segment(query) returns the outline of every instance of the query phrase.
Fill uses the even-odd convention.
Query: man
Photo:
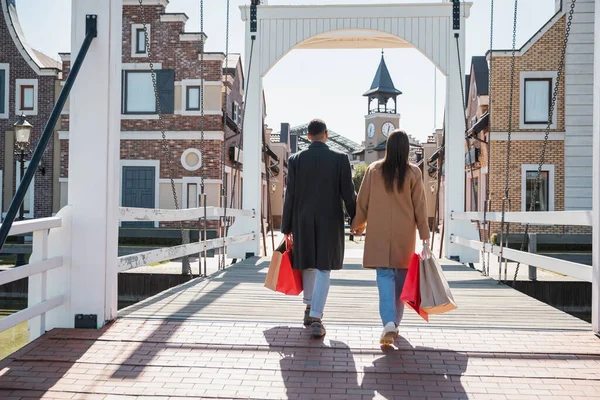
[[[343,263],[345,236],[343,200],[349,217],[353,219],[356,212],[356,196],[352,179],[351,167],[347,155],[331,150],[326,144],[328,133],[326,125],[322,120],[314,119],[308,126],[308,138],[311,144],[307,149],[291,156],[289,160],[287,183],[282,220],[282,234],[293,236],[293,269],[302,270],[305,309],[304,326],[311,326],[312,336],[316,338],[323,337],[326,332],[321,320],[330,285],[330,271],[342,269]]]

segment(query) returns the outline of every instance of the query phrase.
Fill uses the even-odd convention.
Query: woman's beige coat
[[[356,217],[352,224],[355,228],[367,226],[367,230],[363,266],[367,268],[383,267],[394,268],[408,268],[415,250],[417,228],[421,240],[429,240],[429,229],[425,193],[421,170],[410,163],[402,191],[398,192],[397,187],[391,194],[386,190],[381,169],[384,161],[379,161],[370,165],[365,174],[358,196]]]

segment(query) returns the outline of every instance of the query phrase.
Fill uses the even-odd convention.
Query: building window
[[[148,51],[146,39],[146,32],[142,24],[131,24],[131,57],[135,58],[146,57],[148,56]],[[146,25],[147,32],[148,36],[148,43],[151,39],[151,25]]]
[[[237,125],[238,121],[239,107],[237,103],[235,101],[233,102],[232,103],[232,114],[231,118]]]
[[[184,151],[181,157],[181,161],[182,165],[186,170],[191,171],[195,171],[199,169],[202,165],[202,155],[200,151],[193,148],[191,148]]]
[[[147,51],[146,46],[145,31],[143,28],[140,28],[136,29],[136,54],[145,54]]]
[[[533,211],[549,211],[548,196],[549,198],[549,175],[548,171],[542,171],[540,175],[540,181],[538,191],[536,195]],[[537,171],[526,171],[526,211],[532,210],[533,193],[535,189],[535,184],[537,176]]]
[[[38,91],[38,83],[37,79],[17,79],[16,84],[16,91],[15,95],[16,114],[24,113],[28,115],[37,115]]]
[[[32,180],[23,200],[23,213],[26,218],[34,218],[34,191],[31,189],[35,187],[35,178]],[[15,164],[16,168],[16,188],[18,188],[21,180],[20,162],[19,164],[18,160]],[[24,172],[26,172],[29,165],[29,161],[26,161],[25,164]]]
[[[26,111],[32,111],[34,108],[34,85],[21,85],[20,88],[20,104],[19,106],[21,110]]]
[[[554,165],[544,165],[540,174],[540,181],[539,186],[533,206],[533,211],[554,211]],[[533,195],[538,171],[538,165],[522,165],[522,211],[530,211],[532,208]]]
[[[188,183],[187,186],[187,208],[198,208],[199,206],[198,185],[197,183]]]
[[[9,78],[9,64],[4,64],[0,63],[0,118],[8,118],[9,98],[9,84],[8,86]]]
[[[200,99],[201,95],[200,86],[186,86],[186,111],[196,111],[200,110]]]
[[[156,102],[154,90],[151,73],[147,71],[125,71],[124,88],[125,92],[124,101],[124,113],[129,114],[152,114],[156,113]]]
[[[478,177],[474,177],[471,184],[470,189],[470,190],[472,194],[471,199],[471,211],[478,211],[478,207],[479,181]]]
[[[552,78],[525,78],[524,83],[524,124],[547,124],[548,122],[551,98],[552,82]]]

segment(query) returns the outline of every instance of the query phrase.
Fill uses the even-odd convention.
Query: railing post
[[[69,150],[69,171],[68,196],[71,218],[71,230],[70,269],[69,318],[71,326],[75,326],[75,316],[79,314],[97,316],[96,327],[102,327],[106,321],[116,318],[117,309],[118,219],[119,188],[121,71],[122,43],[122,0],[72,0],[72,49],[78,49],[86,35],[86,19],[88,15],[97,15],[97,33],[79,73],[78,82],[73,88],[70,101]],[[93,321],[87,317],[79,321]]]
[[[528,252],[531,253],[536,254],[537,252],[537,234],[535,233],[529,233],[528,236]],[[529,279],[533,281],[538,279],[537,278],[537,268],[534,266],[529,266]]]
[[[43,301],[47,300],[47,272],[42,272],[41,274],[30,276],[28,280],[28,307],[31,307]],[[29,263],[42,261],[48,259],[48,230],[33,231],[33,237],[32,252]],[[30,340],[33,340],[45,333],[46,329],[46,313],[29,321],[28,326],[29,330]]]

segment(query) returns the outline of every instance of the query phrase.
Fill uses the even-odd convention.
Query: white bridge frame
[[[250,6],[241,6],[242,18],[246,23],[246,72],[251,61],[251,67],[247,79],[248,104],[245,104],[244,137],[244,160],[243,208],[261,210],[261,143],[263,124],[263,79],[272,67],[289,52],[295,49],[322,49],[415,48],[428,58],[446,77],[446,104],[445,108],[446,148],[445,168],[446,180],[453,185],[445,185],[445,244],[446,257],[454,256],[465,262],[474,262],[479,259],[477,251],[449,242],[452,235],[473,239],[478,239],[477,229],[468,221],[450,219],[451,211],[464,211],[465,186],[464,161],[464,141],[465,121],[461,88],[465,66],[465,27],[472,3],[461,3],[460,29],[453,30],[453,4],[449,2],[439,3],[424,4],[378,4],[282,6],[259,5],[257,12],[257,32],[251,32]],[[228,253],[237,258],[242,258],[249,254],[260,254],[259,239],[228,248]],[[259,218],[252,222],[239,218],[231,228],[231,233],[242,234],[254,231],[259,232]],[[459,34],[458,41],[460,52],[460,72],[455,34]],[[252,48],[253,59],[248,58]]]
[[[0,331],[28,320],[32,339],[55,327],[72,328],[76,314],[95,314],[99,328],[117,316],[117,272],[148,263],[170,259],[228,245],[230,258],[260,253],[259,244],[260,220],[253,211],[227,210],[236,220],[229,237],[122,257],[117,257],[119,220],[167,221],[196,220],[203,217],[203,209],[175,210],[146,210],[119,208],[119,191],[122,0],[72,0],[72,49],[79,49],[84,37],[86,14],[98,15],[98,36],[93,42],[71,93],[69,156],[70,174],[68,204],[55,217],[14,223],[10,235],[33,232],[33,253],[29,265],[0,273],[0,285],[29,277],[29,308],[0,320]],[[412,5],[292,6],[260,6],[255,45],[256,63],[249,76],[247,114],[244,127],[244,210],[261,210],[261,175],[262,79],[271,67],[289,51],[295,48],[417,47],[447,76],[446,115],[446,180],[453,185],[446,185],[446,256],[458,255],[463,262],[476,261],[483,248],[471,221],[483,219],[479,213],[464,213],[464,117],[455,43],[450,3]],[[507,213],[507,221],[515,222],[593,226],[593,267],[567,262],[507,249],[504,254],[506,258],[549,269],[591,281],[593,286],[592,317],[593,331],[600,334],[600,115],[600,74],[594,74],[594,147],[593,212]],[[596,12],[595,69],[600,70],[600,12]],[[463,4],[459,45],[464,55],[464,26],[471,4]],[[247,30],[246,48],[249,55],[251,38],[248,7],[241,7]],[[209,219],[223,215],[222,209],[209,208]],[[500,215],[488,214],[488,220],[499,220]],[[495,249],[488,244],[484,250],[497,254]],[[90,152],[94,153],[94,162],[90,163]],[[596,0],[596,8],[600,11],[600,0]]]

